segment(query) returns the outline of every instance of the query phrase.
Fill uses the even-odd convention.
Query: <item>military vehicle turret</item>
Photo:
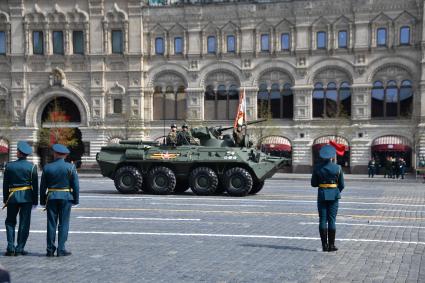
[[[199,140],[199,145],[170,146],[153,142],[131,141],[122,141],[118,144],[102,147],[96,158],[103,176],[113,179],[116,189],[121,193],[136,193],[142,191],[146,193],[161,194],[181,193],[190,188],[196,195],[212,195],[226,191],[230,196],[241,196],[258,193],[262,188],[266,179],[271,177],[289,159],[278,157],[269,156],[250,146],[247,136],[243,139],[242,144],[236,144],[233,138],[229,135],[222,135],[222,132],[231,128],[209,127],[200,127],[191,129],[192,136]]]

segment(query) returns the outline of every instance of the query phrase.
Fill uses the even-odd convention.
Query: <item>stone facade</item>
[[[350,147],[349,166],[352,172],[363,172],[371,154],[371,145],[376,138],[389,135],[405,137],[410,143],[413,166],[418,155],[425,154],[425,101],[421,96],[425,89],[424,54],[422,50],[425,37],[423,25],[424,1],[362,0],[275,1],[256,3],[248,1],[201,4],[194,3],[163,6],[150,6],[141,0],[99,0],[55,1],[9,0],[0,2],[0,30],[5,32],[7,54],[0,56],[0,100],[4,101],[2,111],[11,115],[0,129],[0,136],[11,142],[11,158],[15,157],[16,140],[22,139],[36,142],[38,129],[44,126],[41,120],[43,109],[55,97],[66,97],[79,108],[80,122],[68,124],[80,128],[83,142],[90,142],[89,150],[82,158],[85,165],[95,164],[96,153],[111,140],[127,138],[154,140],[162,137],[171,122],[182,123],[184,119],[192,124],[231,125],[232,112],[235,102],[231,95],[232,87],[246,90],[248,120],[258,119],[259,107],[258,98],[261,84],[267,85],[268,92],[274,83],[290,85],[293,97],[293,119],[272,119],[262,126],[252,127],[251,132],[255,141],[270,135],[283,136],[290,141],[292,148],[292,170],[296,172],[308,171],[313,163],[313,145],[318,138],[325,136],[343,137]],[[399,90],[406,79],[412,83],[413,103],[408,117],[392,117],[374,118],[372,112],[372,89],[376,81],[395,81]],[[318,82],[324,85],[349,83],[351,99],[351,115],[347,117],[319,118],[313,116],[313,89]],[[53,31],[63,31],[63,54],[54,54]],[[73,31],[83,31],[83,54],[74,54]],[[43,55],[34,54],[34,31],[43,31]],[[222,85],[228,100],[208,100],[208,88],[219,96]],[[120,52],[114,52],[112,41],[114,31],[120,31]],[[380,42],[378,34],[382,28],[386,30],[384,47]],[[408,43],[404,44],[401,33],[403,27],[408,29]],[[283,46],[282,34],[288,34],[289,48]],[[345,46],[340,49],[339,36],[346,36]],[[325,45],[322,49],[320,36],[321,32],[325,34]],[[121,113],[115,113],[115,103],[120,103]],[[177,48],[176,37],[181,39],[181,52]],[[214,39],[214,53],[210,49],[210,39]],[[235,47],[230,47],[228,40],[233,40]]]

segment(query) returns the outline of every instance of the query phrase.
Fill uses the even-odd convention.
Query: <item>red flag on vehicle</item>
[[[332,147],[333,146],[336,150],[337,155],[342,156],[344,155],[346,148],[347,147],[343,144],[339,144],[335,141],[334,140],[330,140],[329,143]]]
[[[243,89],[241,93],[240,91],[239,102],[239,104],[236,117],[234,123],[234,128],[236,128],[239,126],[241,126],[246,123],[246,106],[245,89]]]

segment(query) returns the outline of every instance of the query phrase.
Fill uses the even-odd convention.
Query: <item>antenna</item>
[[[166,143],[165,126],[166,128],[165,113],[166,113],[165,110],[166,110],[165,107],[165,101],[166,103],[165,97],[166,99],[165,94],[165,92],[163,92],[163,145],[167,144]]]

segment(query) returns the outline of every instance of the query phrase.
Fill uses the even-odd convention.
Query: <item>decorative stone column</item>
[[[258,115],[257,106],[257,100],[258,88],[256,87],[245,87],[246,103],[246,117],[248,121],[252,121],[258,119],[257,113]]]
[[[299,86],[295,85],[292,89],[294,94],[294,120],[298,121],[305,120],[311,120],[312,118],[312,92],[313,88],[310,86]]]
[[[186,119],[189,120],[203,120],[204,118],[204,92],[205,92],[203,88],[187,88],[186,91],[186,100],[187,106],[186,110],[187,115]]]
[[[292,141],[292,169],[294,173],[311,173],[312,163],[312,142],[305,136],[302,138],[300,137]]]
[[[153,117],[153,111],[152,113],[153,103],[153,97],[154,89],[152,88],[145,88],[144,90],[143,88],[143,93],[142,98],[143,96],[143,102],[142,106],[144,110],[144,117],[143,117],[145,121],[152,121]]]
[[[351,140],[350,147],[350,173],[357,174],[367,174],[367,165],[371,155],[370,142],[368,139],[363,137],[364,138],[355,138]]]
[[[356,121],[361,120],[369,120],[371,117],[371,88],[369,84],[352,84],[352,100],[351,119]]]

